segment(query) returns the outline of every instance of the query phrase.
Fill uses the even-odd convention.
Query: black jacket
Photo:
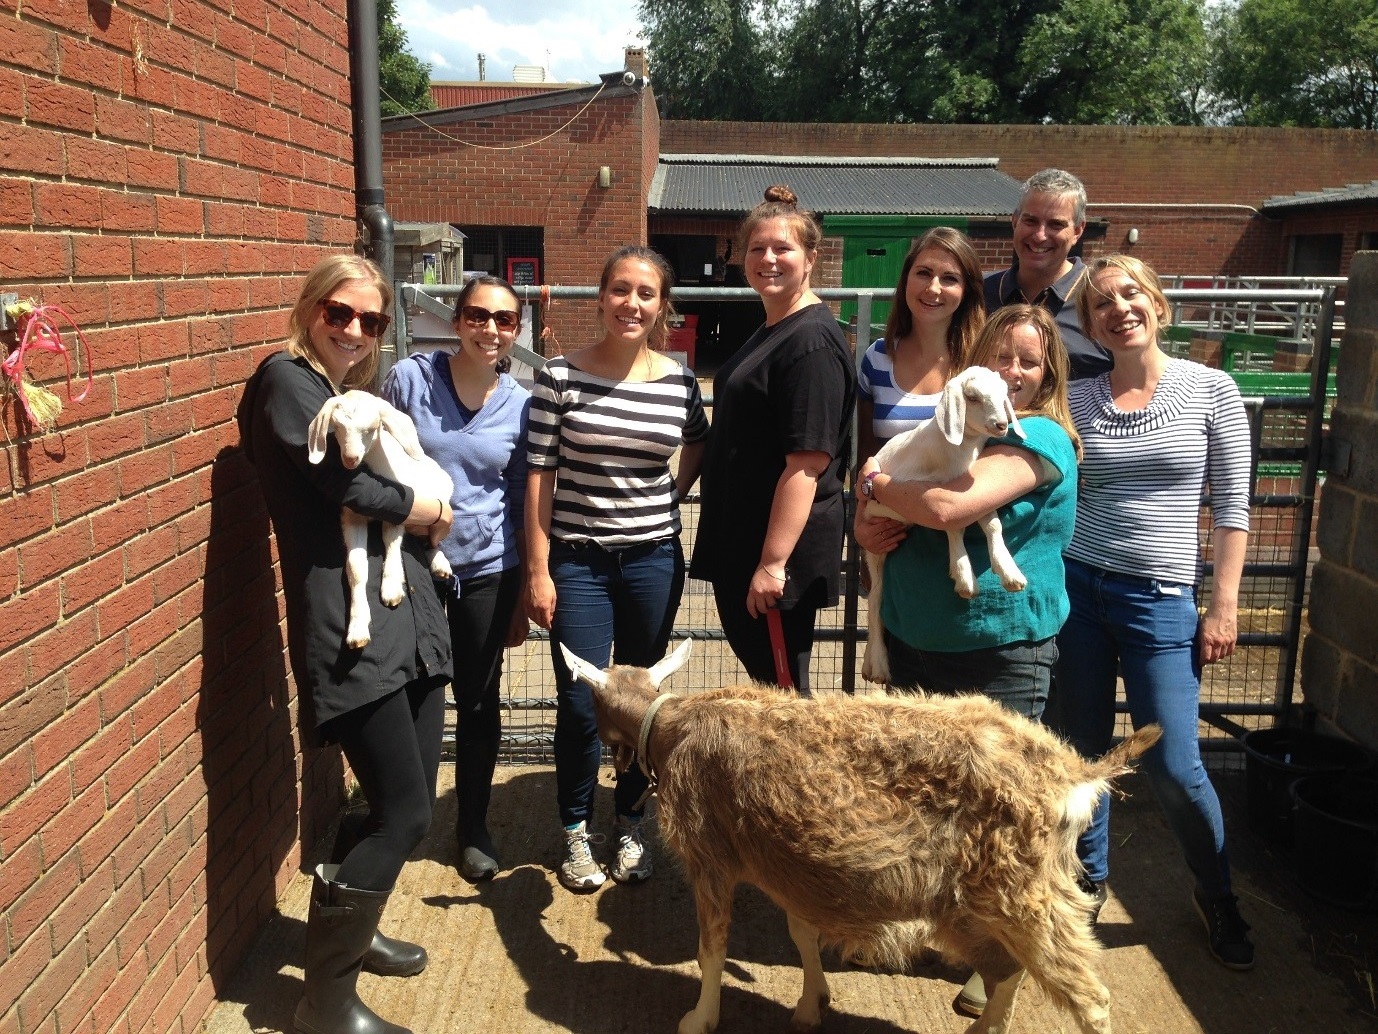
[[[302,705],[302,734],[317,742],[316,729],[329,719],[381,698],[420,678],[450,678],[452,665],[448,628],[439,588],[428,572],[424,541],[405,535],[402,552],[408,594],[396,609],[380,603],[382,541],[380,525],[370,526],[368,590],[372,641],[360,651],[345,646],[349,593],[344,571],[345,553],[339,515],[342,505],[374,520],[402,523],[412,507],[413,490],[361,468],[346,470],[332,435],[323,462],[313,465],[307,458],[307,430],[312,419],[334,392],[328,380],[303,361],[283,352],[267,357],[247,384],[237,412],[242,445],[257,470],[277,539],[287,616],[289,654]]]

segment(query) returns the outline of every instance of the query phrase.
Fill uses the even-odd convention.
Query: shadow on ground
[[[359,992],[380,1014],[421,1034],[532,1034],[550,1031],[598,1034],[671,1032],[697,998],[698,978],[692,896],[672,862],[658,852],[656,875],[646,884],[575,895],[558,886],[552,870],[560,846],[552,770],[542,767],[500,768],[491,814],[505,870],[491,883],[473,888],[456,875],[453,773],[446,767],[432,831],[404,872],[384,919],[384,930],[425,943],[432,957],[427,972],[411,979],[363,977]],[[1259,948],[1257,969],[1244,975],[1223,969],[1209,957],[1184,864],[1145,784],[1129,779],[1130,799],[1115,802],[1110,899],[1098,930],[1105,947],[1098,967],[1112,994],[1116,1034],[1264,1034],[1378,1032],[1364,982],[1375,947],[1374,917],[1347,914],[1309,899],[1292,882],[1288,861],[1245,829],[1242,776],[1219,776],[1243,909]],[[920,967],[913,975],[863,971],[824,954],[834,1000],[821,1028],[827,1034],[890,1034],[964,1031],[968,1023],[950,1007],[964,973],[951,965]],[[800,990],[799,970],[783,917],[761,893],[745,887],[738,894],[723,993],[721,1031],[784,1031]],[[301,874],[291,887],[210,1020],[210,1034],[289,1030],[297,998],[309,879]],[[1066,1031],[1068,1020],[1032,985],[1021,993],[1014,1029],[1028,1033]],[[594,829],[611,821],[611,791],[606,776],[599,792]]]

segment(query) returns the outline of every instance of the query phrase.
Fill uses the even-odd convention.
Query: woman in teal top
[[[855,528],[859,544],[873,552],[887,554],[882,614],[894,685],[942,693],[980,691],[1035,721],[1043,713],[1056,657],[1055,636],[1069,612],[1061,553],[1072,537],[1076,504],[1077,437],[1067,409],[1067,356],[1054,322],[1040,306],[1016,305],[999,310],[984,327],[963,364],[985,366],[1002,373],[1027,437],[1010,436],[988,445],[969,473],[947,484],[893,481],[870,461],[860,471],[872,498],[899,512],[919,527],[909,529],[897,521],[866,518],[865,505],[859,506]],[[948,572],[947,528],[964,526],[993,509],[998,510],[1006,543],[1029,583],[1023,592],[1007,592],[991,570],[985,538],[977,526],[968,527],[965,540],[977,578],[978,594],[969,600],[958,597]]]

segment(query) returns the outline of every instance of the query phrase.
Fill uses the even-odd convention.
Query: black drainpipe
[[[377,8],[377,0],[348,0],[350,71],[356,178],[356,209],[365,254],[380,266],[388,283],[394,282],[394,242],[393,223],[384,205],[380,111]],[[396,350],[391,328],[382,344],[378,377],[380,382],[395,361]]]

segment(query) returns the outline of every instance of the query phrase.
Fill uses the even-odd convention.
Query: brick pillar
[[[1303,699],[1329,723],[1373,749],[1378,749],[1378,534],[1378,414],[1378,253],[1359,253],[1350,267],[1345,330],[1337,371],[1338,396],[1331,418],[1331,464],[1321,501],[1317,532],[1320,559],[1314,570],[1309,607],[1310,630],[1304,642],[1301,678]]]
[[[649,76],[649,65],[646,49],[637,47],[626,47],[624,51],[624,68],[639,76]]]

